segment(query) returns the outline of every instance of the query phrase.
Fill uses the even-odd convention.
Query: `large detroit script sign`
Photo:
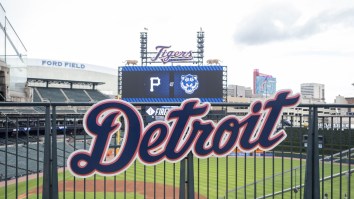
[[[201,103],[199,99],[187,99],[178,107],[170,109],[164,121],[156,121],[145,126],[142,117],[136,108],[129,103],[119,100],[104,100],[92,106],[85,116],[83,123],[85,130],[92,138],[92,143],[89,150],[77,150],[70,155],[67,163],[72,174],[78,177],[87,177],[97,174],[108,176],[115,175],[123,172],[137,159],[145,165],[155,165],[163,161],[176,162],[180,161],[191,151],[196,157],[203,158],[214,156],[226,156],[237,147],[244,152],[249,152],[259,149],[266,151],[274,148],[286,138],[286,132],[282,130],[276,131],[276,126],[279,122],[284,108],[297,106],[300,100],[300,94],[293,95],[290,90],[279,91],[273,98],[263,101],[256,101],[251,104],[250,111],[244,118],[240,119],[230,114],[217,123],[203,119],[208,113],[211,107],[210,103]],[[122,126],[119,117],[123,117],[125,122],[125,129],[124,140],[118,153],[112,160],[106,160],[106,156],[112,137]]]

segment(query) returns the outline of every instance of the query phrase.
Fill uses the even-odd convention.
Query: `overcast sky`
[[[222,1],[196,0],[165,1],[161,0],[132,0],[128,1],[104,0],[1,0],[9,19],[28,50],[28,58],[34,58],[70,61],[112,67],[116,67],[127,59],[136,59],[140,61],[140,48],[139,33],[148,27],[148,50],[153,51],[156,45],[172,45],[173,50],[187,51],[196,49],[196,33],[201,27],[205,32],[205,60],[216,58],[222,60],[222,64],[228,66],[228,84],[234,84],[252,87],[252,71],[257,68],[263,73],[270,74],[277,78],[277,89],[292,89],[299,93],[301,83],[321,83],[325,84],[327,102],[333,102],[335,95],[354,96],[354,28],[354,0],[298,0],[294,1],[280,0],[226,0]]]

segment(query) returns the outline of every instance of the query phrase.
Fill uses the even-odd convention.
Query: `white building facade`
[[[316,102],[325,102],[325,86],[324,84],[314,83],[302,83],[301,86],[301,92],[302,96],[304,99],[308,99],[315,103]]]
[[[27,78],[49,79],[53,79],[73,81],[101,82],[105,83],[94,88],[107,95],[113,96],[117,96],[118,80],[118,68],[111,68],[100,66],[82,63],[73,62],[67,61],[54,60],[42,59],[27,59]]]

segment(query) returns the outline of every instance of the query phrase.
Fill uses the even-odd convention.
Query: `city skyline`
[[[142,1],[123,2],[109,1],[105,2],[93,1],[74,1],[65,0],[58,2],[52,2],[41,0],[4,0],[2,3],[12,24],[28,50],[28,57],[44,59],[61,60],[105,66],[115,68],[128,59],[136,59],[140,61],[139,33],[146,27],[149,35],[148,49],[153,51],[156,45],[171,45],[174,50],[196,50],[196,32],[202,28],[205,32],[205,52],[204,63],[208,59],[222,59],[222,65],[228,65],[228,84],[252,86],[252,72],[256,68],[265,73],[270,74],[277,78],[277,90],[284,89],[291,89],[295,92],[300,92],[300,83],[319,83],[325,85],[326,103],[332,103],[336,95],[350,97],[354,96],[353,78],[354,70],[354,40],[352,36],[354,32],[354,2],[347,0],[342,0],[334,2],[327,0],[323,1],[317,0],[309,2],[304,0],[295,2],[289,1],[226,1],[219,5],[213,1],[181,1],[175,4],[173,10],[163,6],[163,1],[148,2]]]

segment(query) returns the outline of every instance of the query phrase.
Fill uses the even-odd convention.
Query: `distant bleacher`
[[[34,89],[33,102],[48,102],[46,101],[53,102],[96,102],[101,100],[108,99],[108,97],[97,90],[78,89],[56,88],[35,87]]]
[[[71,102],[87,102],[91,101],[90,97],[86,94],[84,90],[80,89],[62,89]]]
[[[33,102],[41,102],[42,101],[39,95],[35,90],[34,88],[33,95]]]
[[[99,82],[77,81],[71,80],[49,79],[31,78],[27,78],[28,85],[34,89],[33,94],[33,102],[95,102],[110,98],[96,89],[97,86],[104,84],[104,82]],[[63,86],[58,87],[59,84]]]
[[[67,100],[65,96],[63,94],[59,88],[45,88],[38,87],[36,88],[40,94],[42,98],[42,101],[47,101],[47,100],[51,102],[66,102]]]
[[[27,86],[32,89],[32,98],[27,98],[28,102],[41,102],[62,103],[85,102],[95,103],[105,99],[109,99],[109,97],[100,92],[101,91],[96,90],[97,86],[104,84],[104,82],[98,82],[76,81],[69,80],[49,79],[31,78],[27,78]],[[0,114],[4,115],[23,115],[40,114],[44,114],[47,109],[43,106],[23,107],[19,107],[0,107]],[[86,113],[89,107],[87,106],[57,106],[56,112],[59,114],[81,114]]]
[[[18,114],[35,114],[39,112],[34,109],[35,108],[29,107],[9,107],[5,108],[7,107],[2,108],[4,107],[0,108],[0,113],[6,115],[11,114],[9,115]]]
[[[110,98],[97,90],[81,89],[57,88],[39,87],[33,87],[33,102],[77,102],[93,102],[93,103]],[[33,107],[0,107],[0,113],[8,115],[33,114],[45,114],[45,107],[41,106],[37,106]],[[71,107],[60,107],[56,110],[58,114],[81,114],[86,113],[88,107],[75,107],[69,106]]]
[[[108,99],[108,97],[100,92],[96,90],[85,90],[93,100],[94,101],[100,101],[106,99]]]

